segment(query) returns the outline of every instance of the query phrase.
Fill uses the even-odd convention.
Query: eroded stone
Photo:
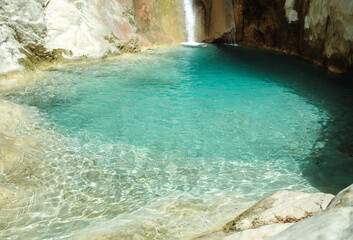
[[[353,206],[353,184],[351,185],[340,192],[338,194],[332,201],[329,205],[328,208],[329,209],[341,207],[346,207]]]
[[[284,240],[282,239],[291,240],[317,239],[324,240],[347,240],[352,239],[353,233],[353,207],[341,207],[336,208],[328,209],[327,210],[312,217],[304,220],[295,224],[289,228],[269,239],[274,240]]]
[[[252,239],[261,240],[265,240],[283,231],[293,225],[293,223],[285,223],[283,224],[277,224],[267,225],[254,229],[245,230],[240,232],[238,232],[226,233],[222,231],[206,235],[196,239],[205,240],[248,240]]]
[[[231,222],[227,224],[224,228],[225,231],[243,231],[249,229],[257,228],[261,226],[277,223],[293,223],[314,215],[319,212],[323,211],[327,206],[334,196],[330,194],[318,193],[313,194],[287,191],[285,190],[281,190],[262,200],[241,214]]]

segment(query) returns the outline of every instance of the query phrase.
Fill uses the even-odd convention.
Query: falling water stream
[[[195,45],[197,44],[195,41],[195,14],[193,6],[193,0],[184,0],[185,18],[186,29],[187,35],[187,41],[189,41],[185,44],[191,45]]]

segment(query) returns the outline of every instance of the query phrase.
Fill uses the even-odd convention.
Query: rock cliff
[[[220,0],[216,1],[212,0],[199,0],[195,2],[195,6],[196,12],[198,16],[203,18],[203,20],[199,22],[200,29],[199,30],[199,37],[202,41],[211,42],[222,42],[231,43],[235,42],[235,18],[233,10],[233,4],[231,0]],[[200,16],[200,11],[202,13]]]
[[[139,51],[140,47],[146,46],[179,43],[185,40],[184,25],[184,13],[181,1],[175,0],[170,1],[154,0],[80,0],[76,1],[68,0],[2,0],[0,8],[0,75],[24,69],[33,69],[40,64],[49,64],[61,61],[80,59],[94,59],[118,54],[122,52],[134,52]]]
[[[47,64],[76,59],[95,59],[126,52],[137,52],[144,46],[173,44],[185,41],[185,28],[183,2],[178,0],[167,1],[163,0],[49,0],[3,0],[0,9],[0,74],[26,69],[33,69],[40,64]],[[274,1],[258,0],[194,0],[194,7],[196,14],[196,37],[198,41],[236,43],[248,46],[269,49],[300,56],[327,68],[334,72],[353,72],[353,0],[278,0]]]
[[[204,41],[209,42],[230,42],[234,39],[236,43],[248,46],[274,50],[296,55],[314,62],[319,65],[326,67],[331,71],[339,73],[346,72],[353,72],[353,0],[278,0],[274,1],[258,0],[224,0],[220,1],[202,0],[205,8],[205,23],[204,28],[205,36]],[[230,17],[234,15],[234,20]]]

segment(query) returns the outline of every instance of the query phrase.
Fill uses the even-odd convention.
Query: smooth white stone
[[[274,194],[264,199],[245,211],[234,220],[229,226],[231,230],[241,231],[275,223],[280,223],[293,222],[313,215],[324,210],[333,198],[333,194],[316,193],[312,194],[308,193],[294,192],[284,190],[280,190]]]

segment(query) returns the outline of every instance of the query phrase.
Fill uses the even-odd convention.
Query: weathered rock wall
[[[203,6],[204,10],[204,19],[202,22],[201,28],[203,33],[202,40],[208,42],[217,42],[217,40],[224,42],[235,42],[235,25],[234,18],[233,5],[232,0],[216,0],[218,1],[210,0],[196,0],[196,9],[200,9],[200,6]]]
[[[186,40],[185,30],[184,13],[183,2],[176,0],[169,1],[161,0],[133,0],[134,4],[134,8],[136,13],[136,20],[137,32],[139,36],[140,41],[143,45],[154,44],[172,44],[179,43]]]
[[[353,72],[353,0],[277,0],[273,1],[263,0],[232,0],[232,4],[234,11],[234,20],[236,29],[235,38],[236,43],[249,46],[274,50],[301,56],[318,64],[326,67],[333,72]],[[206,32],[210,33],[206,41],[211,42],[229,42],[231,39],[228,34],[214,33],[213,26],[221,32],[225,33],[229,32],[229,28],[224,29],[219,25],[225,19],[230,22],[229,15],[229,1],[220,1],[204,0],[206,11],[206,18],[210,26],[206,27]],[[214,8],[220,4],[224,7],[218,7],[217,12]]]
[[[122,52],[138,52],[141,46],[172,44],[184,41],[186,37],[184,30],[184,12],[181,1],[177,0],[166,1],[160,0],[79,0],[75,1],[69,0],[2,0],[0,7],[0,74],[4,74],[25,69],[34,69],[38,64],[53,63],[59,61],[79,59],[93,59],[118,54]]]

